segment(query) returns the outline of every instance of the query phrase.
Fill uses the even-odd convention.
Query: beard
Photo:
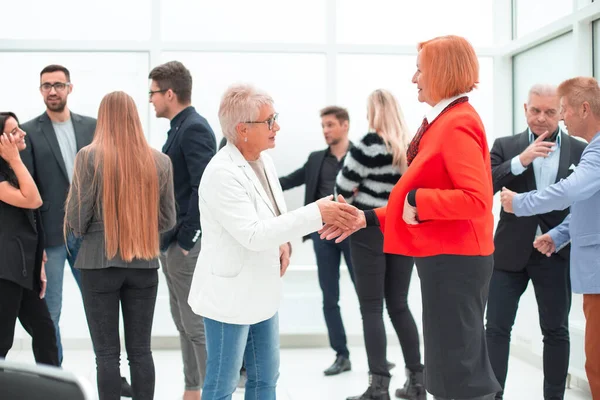
[[[54,103],[54,104],[47,100],[44,101],[48,109],[54,112],[63,112],[66,106],[66,99],[62,99],[58,98],[58,103]]]

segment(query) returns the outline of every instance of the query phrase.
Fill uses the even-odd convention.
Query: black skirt
[[[455,399],[470,399],[498,392],[501,388],[494,375],[488,356],[484,325],[484,314],[493,267],[493,256],[475,256],[440,255],[415,259],[421,283],[423,310],[423,328],[425,355],[425,384],[428,392],[439,397]]]

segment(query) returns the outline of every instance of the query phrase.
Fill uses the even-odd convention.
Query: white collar
[[[450,104],[457,99],[463,97],[467,96],[467,93],[463,93],[456,96],[450,98],[444,99],[439,102],[433,107],[425,114],[425,118],[426,118],[428,123],[430,123],[437,118],[444,109]]]

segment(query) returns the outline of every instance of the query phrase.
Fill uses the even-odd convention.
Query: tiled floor
[[[277,400],[344,400],[347,396],[361,394],[367,386],[367,366],[363,348],[351,349],[353,356],[353,370],[335,377],[324,377],[321,371],[333,361],[332,351],[320,347],[319,349],[284,349],[281,353],[281,376],[278,387]],[[155,400],[176,400],[181,399],[183,380],[180,355],[177,351],[153,351],[156,370],[156,389]],[[543,399],[542,390],[542,371],[514,358],[511,358],[505,400],[534,400]],[[64,368],[76,373],[89,380],[95,386],[95,363],[92,351],[66,351],[64,358]],[[21,362],[34,362],[30,350],[16,350],[9,353],[8,359]],[[592,396],[579,389],[568,389],[564,400],[589,400]],[[393,369],[392,389],[401,386],[404,381],[402,368]],[[389,347],[388,358],[401,364],[402,358],[400,347]],[[124,376],[128,376],[126,354],[122,354],[122,371]],[[235,400],[243,400],[243,391],[238,391],[234,396]]]

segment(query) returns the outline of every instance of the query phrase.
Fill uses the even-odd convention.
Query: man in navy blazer
[[[216,138],[208,122],[191,106],[192,78],[188,69],[179,61],[172,61],[155,67],[148,76],[151,80],[149,100],[154,106],[157,118],[169,118],[171,127],[167,139],[162,151],[169,156],[173,164],[174,188],[177,210],[177,223],[174,229],[161,237],[161,262],[169,290],[171,313],[180,336],[184,369],[185,387],[184,400],[199,400],[206,370],[206,351],[203,318],[192,311],[188,303],[190,288],[200,248],[201,229],[200,224],[198,189],[204,169],[216,152]]]
[[[525,216],[539,214],[571,207],[571,212],[561,224],[535,240],[533,244],[540,252],[550,256],[571,242],[571,282],[573,291],[584,295],[583,306],[586,319],[585,345],[586,359],[586,371],[593,398],[600,398],[600,220],[599,216],[600,202],[600,89],[595,78],[579,77],[567,80],[559,85],[558,92],[560,97],[561,117],[572,136],[583,138],[589,143],[583,153],[579,164],[568,177],[542,190],[518,194],[503,188],[501,199],[504,210],[513,213],[517,216]]]
[[[346,153],[352,145],[348,138],[349,124],[349,116],[346,109],[335,106],[329,106],[320,111],[320,116],[324,137],[328,147],[323,150],[312,152],[309,156],[307,162],[300,168],[286,176],[280,177],[280,183],[284,191],[298,186],[305,185],[305,205],[309,204],[334,192],[335,180],[343,165]],[[336,353],[336,358],[333,364],[324,371],[325,376],[336,375],[351,369],[350,355],[347,345],[347,340],[339,305],[340,290],[339,286],[341,254],[343,254],[353,283],[354,279],[348,239],[338,244],[333,240],[321,240],[317,232],[304,237],[305,240],[312,238],[316,258],[319,281],[323,296],[323,310],[331,347]]]

